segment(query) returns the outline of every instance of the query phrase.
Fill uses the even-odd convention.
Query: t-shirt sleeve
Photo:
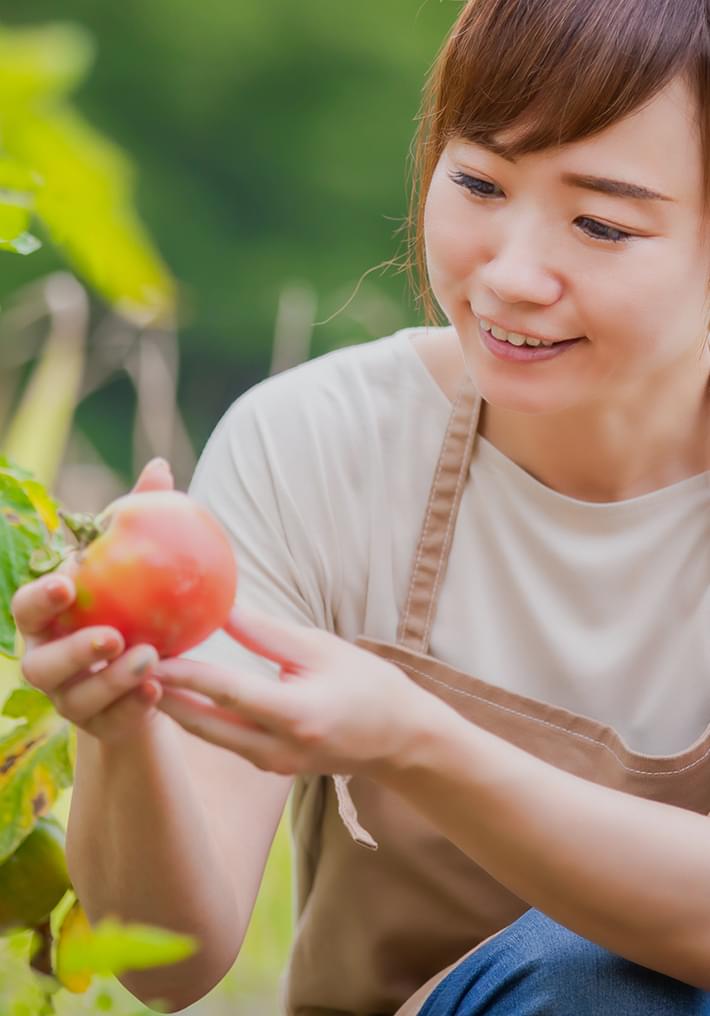
[[[327,472],[317,445],[319,428],[308,419],[307,408],[297,386],[278,376],[256,386],[237,399],[214,429],[198,462],[188,491],[190,496],[207,507],[220,522],[230,538],[238,567],[236,601],[270,615],[304,625],[333,631],[333,606],[338,594],[340,564],[333,508],[327,488]],[[276,677],[277,665],[250,652],[220,629],[201,644],[184,653],[184,657],[225,665],[231,664]]]

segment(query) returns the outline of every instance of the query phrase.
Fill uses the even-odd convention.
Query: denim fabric
[[[577,935],[535,909],[532,909],[458,965],[432,993],[421,1008],[419,1016],[710,1016],[710,994],[672,978],[631,962]]]

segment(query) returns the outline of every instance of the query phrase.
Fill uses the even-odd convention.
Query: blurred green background
[[[84,27],[95,44],[95,64],[71,99],[76,109],[133,162],[139,217],[179,287],[179,316],[175,334],[142,335],[140,345],[85,278],[90,313],[84,350],[73,347],[72,420],[63,409],[69,435],[54,489],[69,508],[95,511],[128,486],[149,455],[164,454],[174,463],[179,486],[186,487],[195,460],[218,419],[239,394],[269,374],[341,346],[366,341],[421,322],[405,273],[379,265],[405,255],[410,151],[425,77],[462,4],[451,0],[364,0],[352,5],[333,0],[210,0],[202,6],[182,0],[127,0],[117,5],[88,0],[26,0],[21,4],[0,0],[0,23],[8,27],[67,22]],[[234,970],[207,999],[188,1010],[202,1016],[278,1014],[278,984],[291,934],[290,848],[285,820],[279,829],[245,947]],[[42,336],[30,326],[35,286],[68,264],[55,244],[27,257],[0,254],[0,322],[12,320],[0,337],[0,424],[15,414],[43,352]],[[66,1013],[94,1012],[106,1007],[133,1016],[137,1004],[116,984],[102,984],[86,997],[65,996]],[[46,361],[45,387],[31,405],[45,404],[57,383],[62,337]],[[81,320],[81,298],[64,283],[60,299],[74,300],[74,320]],[[36,452],[28,451],[20,461],[34,469]],[[66,818],[70,790],[56,812]]]
[[[74,100],[87,119],[122,147],[137,165],[137,202],[141,217],[181,288],[179,403],[196,453],[233,398],[269,373],[280,307],[319,321],[334,318],[311,331],[308,356],[379,336],[418,321],[405,276],[392,269],[372,272],[344,311],[364,272],[403,252],[407,191],[407,163],[424,77],[459,8],[459,3],[412,0],[360,0],[356,5],[333,0],[212,0],[200,5],[182,0],[125,0],[120,5],[87,0],[26,0],[21,4],[2,0],[0,18],[7,25],[73,20],[89,29],[97,45],[96,63]],[[81,402],[77,422],[103,458],[128,480],[134,467],[126,438],[133,409],[131,387],[118,376],[111,385]],[[4,258],[0,275],[0,300],[19,285],[62,263],[50,246],[29,258]]]

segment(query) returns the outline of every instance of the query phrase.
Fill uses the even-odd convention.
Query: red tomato
[[[71,572],[77,594],[74,603],[54,620],[51,633],[58,637],[86,626],[109,625],[121,631],[127,647],[143,642],[154,646],[161,657],[177,656],[196,645],[225,623],[236,596],[237,570],[233,549],[224,531],[210,512],[180,491],[152,491],[126,495],[110,504],[94,521],[101,534],[77,552]]]

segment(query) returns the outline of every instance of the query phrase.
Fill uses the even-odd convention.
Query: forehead
[[[669,195],[681,203],[697,204],[702,200],[703,182],[702,148],[695,97],[683,79],[678,78],[669,84],[642,108],[595,135],[562,147],[523,155],[517,161],[521,164],[528,163],[530,168],[544,164],[546,172],[568,172],[613,177],[634,182]],[[512,140],[515,128],[496,135],[495,141],[501,143]]]

